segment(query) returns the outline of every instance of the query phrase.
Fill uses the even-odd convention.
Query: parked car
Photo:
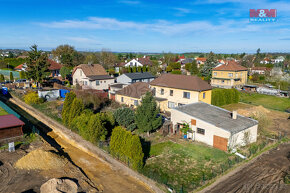
[[[16,82],[21,83],[22,82],[26,82],[26,79],[19,79],[17,80],[16,81]]]

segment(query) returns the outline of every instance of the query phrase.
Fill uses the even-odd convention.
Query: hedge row
[[[114,128],[112,134],[110,144],[110,152],[113,156],[126,163],[131,167],[136,170],[137,170],[143,167],[143,163],[144,155],[140,139],[138,135],[134,135],[129,131],[120,126]]]
[[[234,103],[238,103],[240,98],[240,94],[238,90],[234,89],[213,89],[212,92],[212,99],[211,101],[212,105],[221,106]]]

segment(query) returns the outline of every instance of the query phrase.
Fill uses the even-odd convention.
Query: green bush
[[[84,110],[84,106],[81,99],[75,98],[72,103],[70,108],[67,121],[68,121],[67,124],[69,126],[71,126],[71,124],[75,117],[79,116],[82,112]]]
[[[24,71],[20,71],[19,73],[20,77],[20,79],[25,79],[26,77],[25,72]]]
[[[126,131],[123,127],[119,126],[114,128],[112,134],[110,144],[110,151],[113,156],[126,163],[131,167],[136,170],[141,169],[143,166],[144,153],[143,152],[141,142],[139,136],[135,135],[133,135],[130,131]]]
[[[39,98],[38,94],[36,93],[38,92],[28,92],[24,97],[25,104],[26,103],[31,105],[32,104],[40,104],[44,102],[44,99],[43,98]]]
[[[129,108],[118,108],[113,114],[116,121],[119,125],[124,127],[128,129],[127,130],[133,131],[136,127],[135,120],[135,115],[133,111]]]
[[[238,103],[240,98],[240,94],[238,90],[234,89],[213,89],[212,92],[212,105],[221,106],[228,104],[237,103]]]
[[[67,125],[68,125],[69,121],[69,116],[72,103],[76,97],[76,94],[73,92],[69,92],[68,94],[67,92],[64,102],[62,112],[62,119],[64,124]]]
[[[4,82],[5,80],[5,78],[3,74],[0,74],[0,82]]]

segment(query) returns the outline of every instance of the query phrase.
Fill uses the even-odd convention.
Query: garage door
[[[213,145],[214,147],[224,151],[227,151],[227,146],[228,140],[229,139],[218,136],[214,135],[213,140]]]

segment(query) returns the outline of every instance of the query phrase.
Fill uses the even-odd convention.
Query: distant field
[[[192,142],[182,141],[178,143],[175,143],[171,141],[166,141],[151,146],[150,153],[151,158],[147,160],[144,169],[142,173],[149,177],[174,189],[178,192],[188,192],[193,190],[207,182],[207,180],[212,179],[216,174],[222,170],[226,170],[226,167],[228,167],[229,160],[233,160],[235,156],[232,155],[217,149],[212,148],[202,144],[196,142]]]
[[[4,110],[4,109],[0,107],[0,116],[3,115],[9,114]]]
[[[289,108],[290,108],[290,99],[288,98],[283,98],[269,95],[265,95],[256,93],[247,94],[249,93],[241,93],[240,100],[240,102],[242,102],[254,105],[261,105],[267,108],[280,111],[284,111]]]

